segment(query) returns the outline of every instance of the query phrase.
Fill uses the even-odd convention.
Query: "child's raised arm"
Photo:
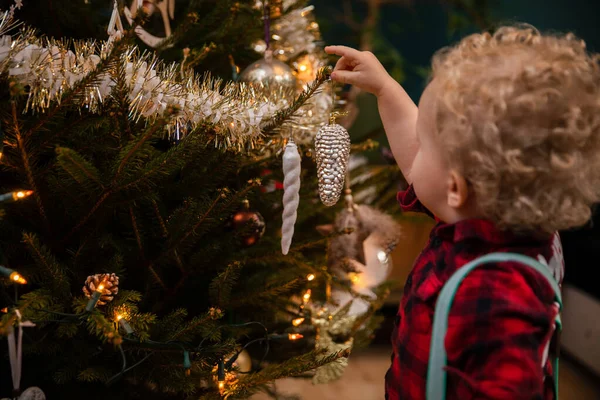
[[[344,46],[329,46],[324,49],[327,53],[341,56],[336,65],[331,77],[335,81],[354,85],[365,91],[373,94],[377,97],[379,111],[394,157],[407,181],[411,184],[410,172],[418,147],[416,135],[416,124],[418,111],[417,107],[401,86],[391,77],[373,54],[369,52],[363,52]]]

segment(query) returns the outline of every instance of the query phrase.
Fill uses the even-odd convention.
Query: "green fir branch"
[[[78,183],[81,187],[94,190],[98,188],[104,189],[104,186],[100,178],[100,173],[97,168],[74,150],[64,147],[56,147],[57,163],[72,179]]]
[[[73,322],[71,323],[62,323],[60,324],[56,327],[55,336],[59,338],[71,339],[72,338],[77,334],[79,330],[79,326],[77,323]]]
[[[110,321],[100,312],[97,310],[87,315],[87,328],[89,333],[103,342],[107,342],[116,344],[120,343],[122,339],[114,322]]]
[[[221,308],[222,309],[226,309],[228,305],[233,287],[237,284],[243,264],[238,261],[231,263],[212,280],[209,288],[209,292],[212,304]]]
[[[176,146],[172,146],[165,152],[151,157],[147,163],[144,163],[142,168],[134,175],[130,173],[129,175],[133,175],[131,181],[122,183],[119,190],[125,191],[134,188],[140,190],[154,190],[161,183],[160,178],[166,178],[178,171],[188,163],[197,158],[200,141],[197,137],[191,136],[183,140]]]
[[[204,207],[204,203],[191,198],[185,202],[184,206],[177,210],[172,221],[176,218],[179,220],[182,216],[186,216],[181,222],[187,222],[185,229],[180,235],[173,237],[169,245],[169,252],[177,249],[192,235],[196,236],[200,234],[199,228],[209,217],[219,202],[223,200],[223,193],[218,193],[212,200],[208,206],[209,207]],[[172,222],[168,225],[172,226]]]
[[[286,282],[276,282],[266,287],[248,287],[245,289],[252,289],[251,293],[244,291],[239,292],[236,296],[231,299],[230,303],[230,307],[235,308],[242,306],[258,305],[263,306],[270,303],[277,302],[279,298],[293,294],[295,290],[304,284],[304,280],[299,278]]]
[[[29,148],[27,141],[27,135],[21,135],[21,124],[17,115],[16,104],[14,101],[11,108],[12,110],[12,116],[13,128],[15,132],[15,137],[21,158],[22,166],[26,176],[29,187],[33,191],[33,195],[36,201],[40,215],[44,222],[46,227],[49,227],[49,222],[46,213],[46,208],[43,203],[36,180],[38,176],[37,172],[34,168],[35,164],[35,160]]]
[[[296,97],[291,105],[287,108],[279,111],[268,121],[261,126],[263,133],[268,134],[280,127],[288,120],[293,117],[296,112],[306,103],[329,78],[331,71],[331,67],[324,67],[318,71],[315,81],[308,85],[306,89]]]
[[[227,391],[227,394],[237,396],[242,398],[246,398],[255,393],[261,385],[264,385],[278,379],[297,376],[335,361],[349,356],[349,350],[348,349],[326,355],[326,350],[322,351],[314,351],[289,359],[282,363],[278,364],[273,364],[254,374],[245,376],[235,387]]]
[[[72,366],[66,366],[54,372],[53,378],[56,383],[63,385],[72,381],[77,377],[78,371],[76,367]]]
[[[113,184],[115,187],[128,163],[136,159],[135,155],[139,152],[138,161],[142,161],[139,158],[148,158],[149,156],[148,152],[152,150],[151,146],[147,146],[148,141],[152,138],[166,126],[168,119],[166,118],[161,118],[152,123],[146,130],[139,134],[135,140],[133,140],[122,148],[118,157],[113,180]],[[142,163],[138,162],[138,167]]]
[[[135,308],[137,311],[137,304],[141,301],[143,296],[140,292],[131,290],[120,290],[118,294],[115,298],[110,304],[111,308],[116,308],[122,306],[126,306],[131,309],[131,308]]]
[[[183,324],[185,320],[188,315],[188,311],[183,308],[179,308],[172,311],[171,313],[164,316],[160,319],[158,321],[154,328],[155,328],[156,332],[156,337],[168,337],[175,328]]]
[[[55,296],[59,297],[66,297],[70,295],[69,284],[69,280],[66,268],[58,262],[54,256],[47,247],[41,244],[37,236],[32,233],[23,233],[23,241],[26,245],[30,253],[37,265],[43,269],[47,275],[45,275],[50,282],[50,286]]]
[[[72,236],[74,234],[82,228],[95,213],[106,200],[114,193],[111,188],[107,188],[98,198],[98,199],[89,211],[89,212],[82,217],[71,230],[71,231],[62,238],[61,241],[63,243],[67,242]]]
[[[157,321],[157,315],[150,313],[130,313],[129,318],[129,323],[134,331],[136,336],[143,342],[149,340],[151,335],[150,331],[152,327]]]
[[[78,372],[77,376],[77,380],[79,381],[91,383],[94,382],[106,382],[110,377],[113,373],[109,370],[103,367],[89,367],[82,370]]]
[[[193,319],[177,327],[177,330],[170,335],[169,341],[184,341],[188,342],[197,336],[203,334],[205,335],[209,332],[215,329],[214,318],[213,314],[210,311],[203,314],[193,318]]]
[[[133,139],[134,135],[132,129],[132,122],[129,117],[129,113],[131,109],[131,103],[129,99],[130,90],[127,81],[126,68],[118,68],[113,75],[113,77],[115,84],[111,91],[111,103],[112,109],[116,117],[115,121],[118,127],[118,132],[127,140]]]

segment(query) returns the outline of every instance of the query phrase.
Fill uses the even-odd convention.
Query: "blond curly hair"
[[[440,50],[433,58],[433,78],[440,89],[438,93],[436,123],[441,143],[451,165],[465,177],[481,214],[507,230],[547,233],[583,225],[590,219],[592,203],[600,201],[600,73],[599,56],[588,54],[584,42],[573,35],[543,35],[531,26],[502,27],[495,32],[471,35],[453,47]]]

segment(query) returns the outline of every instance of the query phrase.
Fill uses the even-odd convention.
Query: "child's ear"
[[[451,170],[450,175],[448,179],[447,200],[447,204],[451,207],[457,209],[461,207],[466,204],[468,196],[468,186],[465,178],[461,175],[455,170]]]

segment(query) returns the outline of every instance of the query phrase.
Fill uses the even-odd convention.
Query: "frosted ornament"
[[[330,117],[329,124],[321,127],[317,133],[315,140],[315,151],[317,167],[319,195],[323,204],[327,206],[332,206],[337,203],[344,189],[344,184],[349,162],[350,150],[351,143],[348,131],[342,126],[334,122],[335,118],[344,114],[343,113],[333,112]]]
[[[46,400],[46,397],[44,393],[40,388],[36,387],[31,387],[27,389],[18,397],[18,400]]]

